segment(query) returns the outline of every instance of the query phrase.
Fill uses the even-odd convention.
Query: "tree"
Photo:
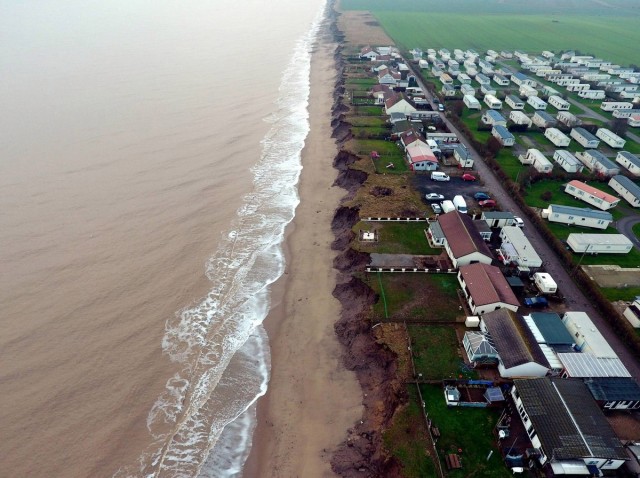
[[[502,145],[497,138],[496,138],[492,136],[488,139],[487,144],[487,148],[490,153],[494,157],[499,153],[503,146]]]
[[[627,119],[621,118],[613,118],[609,124],[609,129],[613,132],[619,136],[622,136],[626,134],[628,128],[628,124]]]

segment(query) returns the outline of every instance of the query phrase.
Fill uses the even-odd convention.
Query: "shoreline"
[[[284,246],[287,266],[284,274],[274,285],[272,292],[273,304],[264,324],[270,339],[272,362],[271,377],[267,393],[257,402],[257,423],[250,452],[243,471],[243,476],[333,476],[330,463],[336,446],[345,439],[348,430],[362,415],[362,392],[355,375],[343,365],[343,351],[333,328],[340,315],[341,304],[331,295],[337,283],[337,272],[332,268],[336,253],[331,247],[334,240],[331,226],[335,212],[345,191],[333,185],[338,173],[331,164],[338,151],[331,126],[334,88],[338,72],[334,57],[337,46],[332,29],[333,6],[329,3],[327,13],[312,53],[310,81],[309,114],[310,130],[302,154],[303,168],[299,184],[300,203],[293,221],[287,228]]]

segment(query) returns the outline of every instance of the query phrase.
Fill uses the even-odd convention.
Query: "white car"
[[[439,214],[442,213],[442,208],[439,203],[434,203],[430,205],[432,209],[435,214]]]
[[[426,200],[429,201],[439,201],[444,200],[444,196],[440,194],[436,193],[429,193],[425,195]]]
[[[523,228],[525,224],[521,217],[517,217],[519,216],[514,216],[515,225],[518,227]]]

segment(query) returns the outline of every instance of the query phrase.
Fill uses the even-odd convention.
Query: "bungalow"
[[[640,187],[630,179],[625,176],[619,175],[612,177],[608,184],[626,200],[632,207],[640,207]]]
[[[584,166],[573,154],[568,151],[564,150],[557,150],[554,152],[553,159],[566,171],[572,173],[579,173],[583,171]]]
[[[412,171],[432,171],[437,169],[438,165],[438,160],[430,148],[426,144],[421,141],[415,141],[406,148],[406,158]]]
[[[510,84],[510,80],[504,76],[500,74],[495,74],[493,77],[494,82],[498,85],[501,86],[507,86]]]
[[[469,84],[471,83],[471,79],[467,74],[463,73],[460,73],[457,78],[460,83],[464,85],[465,84]]]
[[[599,128],[596,133],[596,136],[613,148],[623,148],[627,140],[625,140],[608,129],[604,128]]]
[[[397,71],[388,68],[382,69],[378,72],[378,84],[388,85],[392,87],[397,86],[402,79],[401,74]]]
[[[616,163],[617,162],[629,170],[629,172],[635,176],[640,176],[640,158],[632,153],[625,151],[621,151],[617,153],[616,159]]]
[[[629,118],[628,119],[628,125],[632,127],[640,127],[640,113],[636,113],[638,114],[631,114]]]
[[[613,220],[612,215],[608,212],[585,208],[574,207],[554,204],[550,204],[547,209],[542,211],[542,217],[547,219],[551,222],[556,222],[571,225],[577,225],[599,229],[606,229]]]
[[[569,146],[571,139],[563,133],[557,128],[547,128],[545,131],[544,136],[548,139],[557,147],[565,147]]]
[[[405,150],[412,144],[416,142],[420,142],[425,145],[427,145],[420,134],[413,128],[404,132],[399,135],[401,144]]]
[[[557,124],[557,120],[551,115],[541,110],[535,112],[532,118],[532,123],[541,128],[546,128],[555,126]]]
[[[440,215],[437,220],[444,235],[444,247],[455,268],[474,263],[490,264],[493,258],[490,250],[474,226],[473,221],[468,215],[459,213],[458,211],[454,211]]]
[[[375,60],[377,56],[381,55],[370,46],[365,46],[367,47],[362,48],[360,52],[359,57],[361,60]]]
[[[454,152],[453,156],[459,167],[464,168],[472,168],[474,163],[473,157],[469,151],[463,144],[458,144],[454,146]]]
[[[393,94],[385,99],[385,113],[388,115],[398,112],[403,113],[406,115],[416,112],[418,110],[403,96],[405,95],[401,94]]]
[[[600,142],[600,140],[592,134],[585,129],[580,127],[572,129],[570,133],[570,137],[576,140],[579,144],[585,148],[591,148],[589,149],[597,148]]]
[[[483,94],[486,95],[496,95],[496,90],[492,87],[489,85],[481,85],[480,89]]]
[[[522,125],[526,125],[527,127],[531,127],[533,121],[524,113],[521,111],[513,110],[510,112],[509,119],[515,124]]]
[[[582,380],[574,379],[545,378],[524,380],[516,379],[511,390],[511,396],[535,452],[528,455],[541,466],[545,466],[548,477],[568,474],[588,476],[602,476],[602,471],[619,469],[629,458],[619,439],[601,410]]]
[[[592,171],[602,176],[607,176],[607,177],[616,175],[620,173],[620,168],[612,161],[605,156],[600,152],[596,150],[588,150],[576,153],[576,156]]]
[[[484,97],[484,102],[489,108],[494,109],[502,109],[502,102],[493,95],[489,94]]]
[[[591,99],[596,100],[603,99],[607,96],[604,90],[587,90],[585,91],[579,91],[578,94],[579,97],[585,99]]]
[[[491,133],[502,145],[506,147],[510,147],[514,145],[515,141],[515,137],[511,134],[505,126],[497,125],[493,127]]]
[[[635,410],[640,409],[640,387],[636,381],[630,377],[599,377],[597,378],[588,378],[583,380],[596,402],[602,409],[609,410]]]
[[[516,225],[515,217],[512,212],[504,211],[483,211],[481,216],[481,220],[483,220],[492,228],[501,228],[507,226],[512,226]]]
[[[570,106],[570,103],[562,98],[562,97],[555,95],[551,95],[548,100],[548,103],[554,107],[558,110],[563,111],[569,110]]]
[[[542,265],[542,260],[526,237],[521,228],[517,226],[504,226],[500,232],[500,238],[502,242],[499,250],[502,257],[502,261],[505,265],[514,264],[522,271],[528,272],[532,269],[539,269]]]
[[[488,125],[499,125],[506,126],[507,121],[497,110],[489,109],[483,114],[481,118],[482,122]]]
[[[454,87],[452,85],[448,84],[443,84],[442,86],[441,93],[446,97],[452,97],[456,96],[456,91]]]
[[[508,105],[513,109],[516,110],[520,110],[524,109],[525,105],[521,98],[515,95],[507,95],[505,100]]]
[[[627,254],[633,248],[633,244],[627,237],[622,234],[583,234],[571,233],[567,239],[567,245],[574,253],[586,253],[595,254],[599,253],[616,254]]]
[[[578,117],[571,113],[567,111],[560,111],[557,116],[557,120],[562,123],[569,127],[573,127],[582,124],[582,121]]]
[[[466,106],[470,109],[481,110],[481,105],[480,103],[474,96],[469,94],[465,94],[463,98],[463,101]]]
[[[385,98],[391,96],[392,92],[391,88],[387,85],[381,84],[377,84],[372,87],[369,93],[374,99],[375,105],[384,105]]]
[[[626,110],[630,110],[634,108],[633,103],[629,102],[607,101],[603,101],[599,107],[604,111]]]
[[[514,312],[518,309],[519,303],[507,281],[498,267],[483,263],[475,263],[459,267],[458,280],[471,312],[474,315],[486,314],[499,309],[507,309]]]
[[[529,96],[527,99],[527,104],[531,105],[535,110],[545,110],[547,106],[546,102],[540,98],[536,96]]]
[[[533,87],[537,86],[536,85],[536,81],[530,78],[522,73],[517,73],[512,76],[511,81],[513,81],[517,86],[527,85]]]
[[[483,85],[489,85],[490,83],[490,78],[485,75],[481,73],[479,73],[475,76],[475,80],[482,86]]]
[[[565,187],[565,192],[576,198],[585,202],[602,210],[608,210],[614,208],[619,203],[620,199],[610,194],[604,192],[583,182],[576,180],[571,180]]]
[[[520,96],[529,97],[535,96],[536,98],[538,95],[538,91],[534,88],[530,86],[526,85],[521,85],[519,89],[519,92]]]

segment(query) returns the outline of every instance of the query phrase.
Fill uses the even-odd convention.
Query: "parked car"
[[[524,221],[520,217],[516,216],[514,216],[515,225],[518,227],[523,228],[525,224],[524,225]]]
[[[475,181],[478,179],[473,175],[468,173],[464,173],[461,177],[463,181]]]
[[[544,297],[526,297],[524,300],[525,305],[528,307],[542,308],[548,306],[548,300]]]
[[[486,193],[482,192],[478,192],[474,194],[474,199],[478,200],[478,201],[482,200],[486,200],[491,199],[489,195]]]
[[[438,111],[440,112],[444,112],[445,110],[444,104],[440,103],[438,105]]]
[[[437,203],[432,203],[431,206],[432,209],[435,214],[439,214],[442,213],[442,207]]]
[[[487,200],[482,200],[477,203],[482,207],[495,207],[496,205],[496,201],[492,199],[485,199]]]
[[[435,171],[431,173],[431,180],[438,181],[450,181],[450,177],[446,174],[442,172],[436,171]]]
[[[425,196],[426,200],[429,201],[439,201],[444,200],[444,195],[443,195],[436,193],[427,193]]]

